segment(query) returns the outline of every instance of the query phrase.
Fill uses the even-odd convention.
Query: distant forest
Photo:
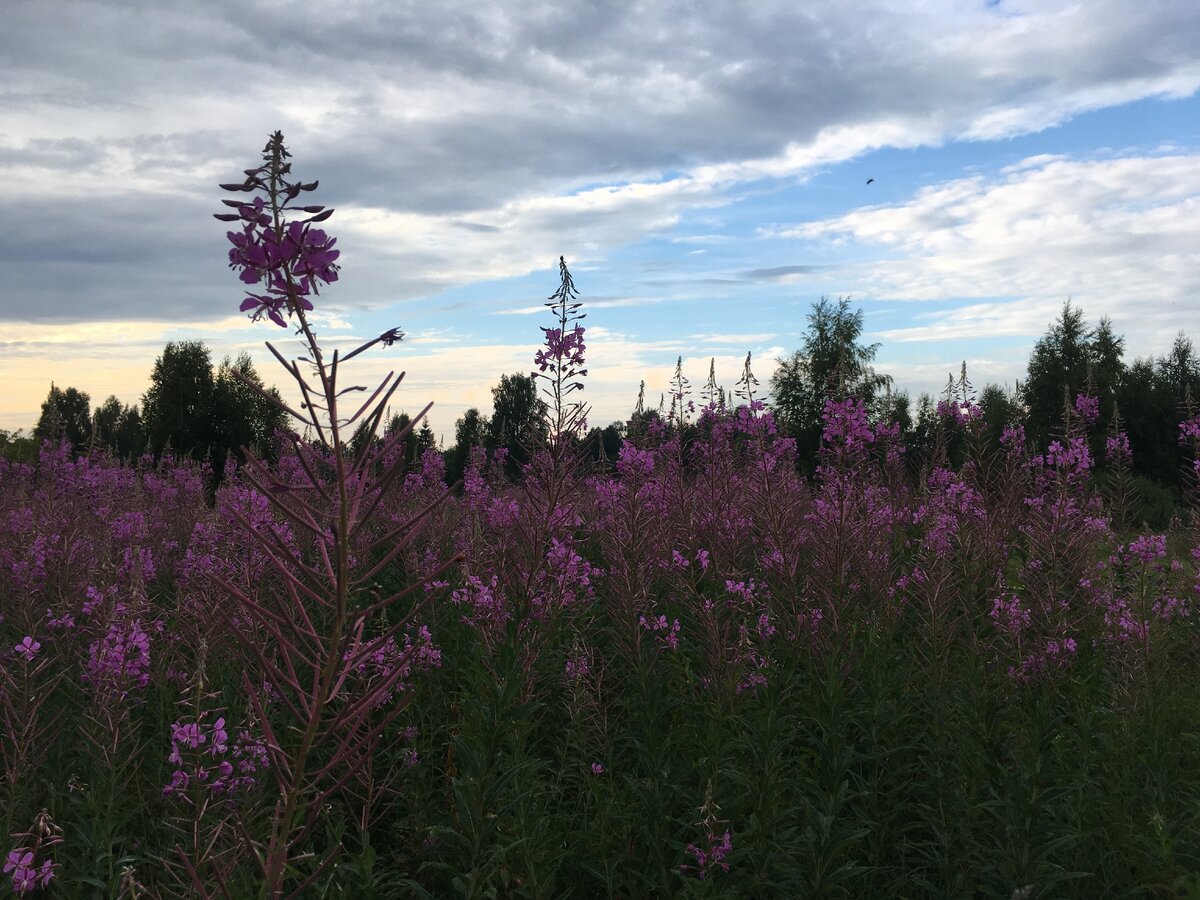
[[[982,419],[982,439],[998,454],[1006,432],[1020,426],[1029,445],[1039,452],[1063,437],[1071,418],[1083,416],[1096,469],[1105,470],[1115,441],[1133,452],[1129,470],[1134,519],[1160,529],[1182,511],[1182,496],[1192,470],[1180,444],[1179,422],[1195,417],[1200,390],[1200,359],[1182,330],[1163,354],[1125,361],[1125,341],[1104,317],[1093,327],[1070,301],[1032,350],[1024,378],[1011,388],[972,384],[965,363],[937,398],[923,393],[914,400],[873,366],[880,344],[863,344],[863,313],[847,300],[823,298],[812,306],[801,346],[782,360],[763,396],[783,435],[796,440],[798,465],[809,474],[817,468],[826,400],[862,400],[872,424],[892,424],[898,431],[915,477],[934,464],[960,465],[966,454],[963,438],[947,408]],[[269,459],[274,455],[274,432],[288,423],[274,402],[279,392],[265,386],[247,354],[215,364],[203,342],[168,343],[154,365],[150,387],[138,404],[126,405],[112,395],[93,410],[87,392],[52,384],[32,436],[0,430],[0,456],[16,461],[35,462],[41,440],[67,440],[78,453],[107,453],[135,465],[154,463],[165,454],[196,459],[209,466],[214,487],[246,447]],[[453,446],[439,448],[426,421],[405,450],[411,461],[434,449],[444,455],[448,482],[460,479],[473,449],[503,450],[510,473],[517,477],[544,420],[545,405],[530,374],[504,375],[492,389],[493,407],[489,416],[472,407],[457,420]],[[728,397],[711,370],[708,383],[696,393],[678,368],[669,393],[648,405],[643,388],[627,420],[591,429],[580,448],[601,468],[613,465],[626,435],[644,440],[647,434],[702,433],[704,406],[737,407],[745,397]],[[386,424],[386,433],[408,425],[410,416],[399,412]],[[352,444],[357,450],[368,437],[360,428]]]

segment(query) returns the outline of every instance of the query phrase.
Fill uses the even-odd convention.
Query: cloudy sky
[[[454,420],[470,405],[490,408],[490,387],[505,373],[530,370],[563,254],[589,310],[589,399],[595,425],[627,416],[643,378],[655,403],[680,355],[693,384],[702,384],[715,357],[718,379],[731,387],[748,351],[764,386],[777,358],[798,347],[814,300],[845,295],[864,311],[868,339],[882,344],[876,363],[912,393],[937,391],[964,359],[976,385],[1019,379],[1030,348],[1070,296],[1092,322],[1109,315],[1132,356],[1164,353],[1178,329],[1200,340],[1200,11],[1191,0],[792,2],[411,2],[404,0],[7,1],[0,39],[0,387],[0,428],[32,427],[51,382],[136,403],[167,340],[202,339],[218,358],[248,350],[267,379],[283,385],[261,342],[299,351],[290,333],[240,316],[240,283],[228,269],[217,185],[255,164],[269,131],[284,131],[299,175],[322,183],[313,200],[337,208],[327,225],[343,250],[342,280],[321,296],[318,331],[333,346],[402,326],[407,341],[362,359],[363,382],[393,367],[409,373],[395,405],[413,412],[434,400],[433,427],[452,441]]]

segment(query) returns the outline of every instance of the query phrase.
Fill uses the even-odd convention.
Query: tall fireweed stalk
[[[378,344],[392,346],[404,336],[393,328],[345,355],[324,353],[308,317],[320,287],[338,280],[336,240],[317,226],[333,213],[321,206],[303,204],[300,198],[319,186],[295,179],[281,132],[275,132],[264,147],[262,165],[245,170],[245,180],[220,186],[238,197],[222,201],[231,210],[215,217],[237,225],[229,233],[229,265],[249,287],[240,308],[254,319],[266,318],[283,328],[292,323],[309,356],[287,360],[269,341],[266,345],[295,382],[301,398],[299,405],[279,404],[316,436],[311,444],[294,432],[286,434],[303,474],[287,478],[250,453],[240,475],[296,533],[297,543],[284,542],[276,529],[259,527],[235,509],[230,513],[266,558],[277,588],[267,596],[251,595],[218,572],[211,577],[236,600],[235,612],[259,639],[249,641],[260,671],[241,676],[248,705],[263,738],[278,793],[265,839],[245,834],[258,867],[262,898],[302,897],[337,858],[339,845],[315,855],[314,846],[324,807],[354,802],[346,786],[364,771],[387,728],[407,708],[407,681],[415,671],[436,661],[426,631],[417,621],[427,595],[421,578],[396,590],[382,589],[377,579],[414,537],[420,524],[450,492],[444,491],[402,523],[377,527],[381,502],[404,472],[403,445],[432,404],[380,443],[368,439],[355,455],[348,442],[358,422],[374,436],[405,373],[389,372],[364,402],[348,402],[366,387],[342,384],[344,363]],[[211,873],[189,872],[198,891],[210,897],[212,881],[223,895],[230,871],[218,869]],[[453,560],[426,577],[439,575]]]
[[[527,698],[533,689],[533,668],[546,642],[558,629],[560,620],[589,604],[600,570],[586,562],[580,551],[584,486],[580,471],[583,435],[587,426],[588,407],[575,396],[584,389],[586,345],[579,294],[563,256],[559,260],[559,286],[545,304],[554,317],[554,327],[542,327],[544,342],[535,355],[533,378],[547,398],[544,421],[523,438],[534,446],[514,491],[507,499],[494,498],[490,504],[480,505],[474,475],[468,478],[468,507],[477,526],[468,529],[469,538],[465,543],[467,578],[451,598],[464,612],[463,619],[478,628],[482,643],[490,650],[510,642],[517,648],[523,681],[522,696]]]
[[[557,327],[543,327],[544,347],[535,354],[535,364],[538,368],[532,377],[543,382],[543,390],[548,398],[548,444],[558,452],[570,441],[577,438],[587,427],[587,406],[581,401],[567,399],[584,388],[583,378],[587,376],[585,356],[585,329],[580,323],[587,315],[579,311],[583,304],[577,300],[579,295],[564,257],[559,258],[560,287],[543,304],[554,313]]]

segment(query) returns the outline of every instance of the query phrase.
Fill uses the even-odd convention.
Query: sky
[[[433,400],[433,431],[452,444],[454,421],[471,405],[486,412],[500,375],[531,371],[564,255],[585,303],[592,425],[628,418],[643,379],[650,406],[666,388],[678,357],[697,393],[714,362],[718,381],[732,390],[748,352],[764,390],[777,360],[800,347],[814,301],[845,296],[864,314],[864,340],[880,344],[875,366],[912,395],[938,392],[965,361],[973,383],[1015,385],[1032,347],[1071,299],[1093,326],[1105,315],[1126,339],[1126,359],[1166,353],[1178,331],[1200,338],[1200,7],[1191,0],[804,2],[574,2],[190,0],[7,0],[0,52],[0,429],[31,428],[51,383],[137,403],[167,341],[202,340],[219,359],[248,351],[266,380],[288,388],[264,341],[295,357],[302,348],[290,331],[240,315],[241,285],[228,269],[218,183],[239,180],[275,129],[283,130],[297,176],[321,183],[310,199],[336,209],[325,226],[343,252],[341,280],[323,292],[313,317],[324,344],[347,349],[394,326],[407,332],[404,342],[360,356],[349,373],[366,386],[393,369],[407,373],[392,406],[414,413]]]

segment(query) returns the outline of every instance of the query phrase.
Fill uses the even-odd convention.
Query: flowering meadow
[[[997,450],[982,440],[979,411],[968,395],[942,403],[937,446],[922,458],[855,397],[826,400],[820,464],[812,479],[797,472],[795,443],[780,435],[747,359],[735,396],[724,402],[676,381],[674,414],[627,436],[612,470],[584,453],[586,345],[579,294],[564,261],[535,364],[549,410],[523,465],[475,449],[460,485],[446,485],[443,456],[434,450],[409,464],[404,449],[421,417],[389,433],[380,427],[401,374],[368,389],[349,380],[353,357],[367,350],[402,355],[398,329],[344,354],[322,348],[305,315],[338,275],[336,242],[321,227],[330,212],[300,199],[318,185],[294,180],[282,136],[274,134],[259,165],[225,188],[231,266],[248,289],[242,310],[298,332],[309,355],[280,361],[300,396],[272,463],[249,454],[210,497],[203,466],[165,456],[131,465],[46,442],[36,463],[0,462],[0,810],[7,842],[0,894],[77,897],[1200,897],[1200,521],[1177,521],[1163,534],[1129,526],[1129,444],[1122,432],[1094,435],[1095,400],[1083,393],[1065,408],[1059,439],[1037,449],[1013,426]],[[1200,459],[1200,417],[1179,425],[1181,460]],[[363,422],[380,436],[352,450],[350,436]]]

